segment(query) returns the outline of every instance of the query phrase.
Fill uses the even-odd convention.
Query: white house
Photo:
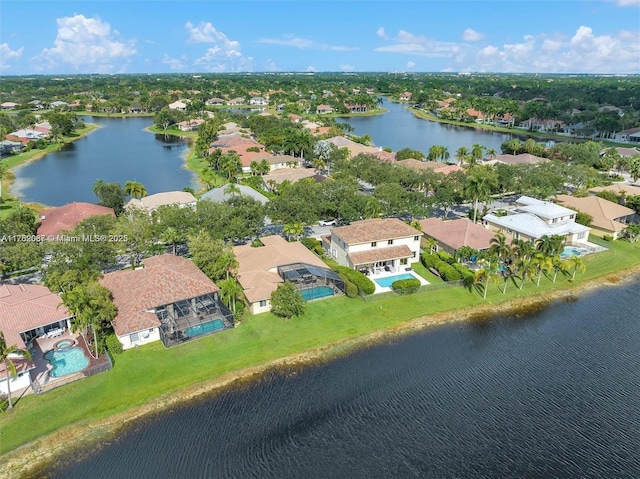
[[[350,225],[332,228],[329,237],[323,237],[323,245],[330,255],[341,265],[373,274],[385,271],[396,272],[408,267],[419,260],[420,242],[423,233],[396,218],[372,219],[354,222]]]
[[[169,104],[168,107],[169,109],[179,111],[185,111],[187,107],[186,103],[183,102],[179,100]]]
[[[262,106],[270,104],[269,103],[269,101],[262,97],[252,97],[249,102],[250,105],[262,105]]]
[[[125,205],[125,209],[133,207],[144,208],[150,213],[161,206],[170,205],[177,205],[181,207],[190,206],[195,208],[197,200],[191,193],[182,191],[173,191],[169,192],[164,192],[151,195],[141,198],[142,199],[133,198]]]
[[[513,238],[533,242],[543,236],[558,235],[564,237],[566,244],[587,244],[590,228],[575,222],[577,212],[568,208],[550,202],[538,200],[527,196],[522,196],[516,202],[516,208],[504,216],[497,216],[493,214],[489,214],[483,217],[483,223],[491,229],[505,233]]]

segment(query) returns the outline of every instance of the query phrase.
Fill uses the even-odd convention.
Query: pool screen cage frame
[[[167,304],[155,308],[156,317],[161,321],[160,332],[161,339],[166,348],[208,335],[218,331],[234,328],[234,320],[233,313],[221,302],[217,293],[210,293],[204,295]],[[188,328],[202,325],[220,318],[225,325],[222,329],[194,336],[190,336],[186,334]]]
[[[321,287],[329,287],[334,291],[334,295],[344,293],[345,287],[344,281],[334,272],[328,268],[324,268],[305,263],[294,263],[285,265],[278,266],[277,270],[280,277],[287,281],[292,282],[298,291],[311,290],[311,297],[317,297],[313,292]]]

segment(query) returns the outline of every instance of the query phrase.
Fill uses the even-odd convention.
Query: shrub
[[[402,294],[411,294],[417,292],[421,284],[418,279],[413,278],[413,279],[398,280],[392,283],[392,288],[393,290]]]
[[[442,268],[438,269],[442,277],[445,281],[456,281],[461,279],[461,275],[450,265],[445,264]]]
[[[437,254],[440,259],[445,262],[449,264],[453,264],[455,262],[454,257],[450,254],[444,251],[439,251]]]
[[[603,235],[603,240],[605,241],[609,241],[607,242],[613,241],[613,236],[608,234],[604,234],[606,235]]]
[[[310,250],[319,255],[321,255],[323,251],[322,246],[320,241],[314,238],[305,237],[300,240],[300,241],[306,248]]]
[[[375,284],[368,278],[364,274],[357,271],[344,266],[339,266],[336,268],[336,272],[344,274],[349,280],[357,286],[359,290],[364,292],[366,294],[372,294],[375,290]]]
[[[110,333],[106,338],[106,346],[109,351],[112,355],[119,354],[123,353],[123,348],[121,343],[115,334],[116,333]]]
[[[464,275],[469,274],[473,274],[468,267],[460,263],[454,263],[452,266],[460,275],[464,277]]]
[[[338,273],[338,274],[345,284],[345,293],[348,298],[354,298],[358,297],[358,287],[352,282],[351,282],[347,276],[341,273]]]
[[[422,264],[427,268],[435,267],[435,265],[439,258],[436,255],[425,252],[421,255]]]
[[[245,150],[248,152],[260,152],[260,151],[259,147],[255,146],[251,147],[249,147]]]

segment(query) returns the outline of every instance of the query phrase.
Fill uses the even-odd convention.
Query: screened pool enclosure
[[[344,281],[335,273],[329,269],[320,267],[305,263],[294,263],[278,267],[278,273],[285,281],[289,281],[293,283],[301,294],[304,299],[308,301],[322,298],[344,293]]]
[[[194,339],[222,330],[234,327],[233,313],[225,306],[220,301],[217,293],[210,293],[205,295],[175,302],[155,308],[155,315],[161,321],[160,334],[163,344],[168,347]]]

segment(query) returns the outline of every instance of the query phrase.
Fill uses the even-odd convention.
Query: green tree
[[[14,356],[19,356],[27,359],[31,359],[31,353],[27,350],[21,349],[14,345],[8,346],[4,337],[4,333],[0,330],[0,360],[2,361],[7,377],[8,403],[8,409],[12,409],[13,405],[11,393],[10,378],[16,379],[17,375],[17,370],[16,365],[14,362]]]
[[[283,232],[287,235],[289,242],[292,236],[299,240],[300,236],[304,233],[304,225],[298,222],[296,223],[291,223],[285,224],[283,228]]]
[[[208,277],[214,281],[229,277],[230,273],[236,268],[238,263],[233,252],[232,246],[220,239],[214,239],[206,230],[202,230],[195,235],[188,236],[189,251],[193,261],[205,274]]]
[[[481,201],[486,201],[490,199],[493,187],[497,186],[497,176],[493,170],[483,169],[475,169],[466,176],[465,185],[465,190],[467,197],[473,200],[473,209],[474,207],[473,221],[475,224],[477,217],[478,203]]]
[[[126,195],[125,191],[119,183],[115,182],[106,183],[100,179],[93,184],[93,192],[99,200],[99,204],[106,207],[112,208],[117,215],[120,215],[124,210],[124,206]]]
[[[4,178],[8,176],[9,170],[8,166],[0,163],[0,203],[4,202],[3,201],[2,192],[2,185]]]
[[[239,282],[234,278],[229,278],[220,282],[220,292],[221,298],[227,307],[229,307],[234,314],[236,313],[236,301],[242,298],[243,289]]]
[[[572,255],[567,259],[569,268],[572,268],[572,279],[574,279],[578,271],[582,272],[586,271],[586,266],[582,258],[576,255]]]
[[[293,283],[286,281],[278,286],[271,296],[271,311],[274,315],[288,319],[301,316],[305,313],[306,303]]]
[[[88,282],[90,283],[78,285],[60,295],[64,304],[67,308],[74,316],[72,319],[72,329],[76,332],[80,332],[86,337],[87,330],[91,329],[93,333],[93,347],[96,359],[100,353],[100,343],[97,338],[102,337],[102,333],[104,329],[115,317],[117,313],[117,309],[111,300],[111,294],[109,290],[96,281]]]
[[[125,193],[132,198],[136,198],[139,199],[147,195],[147,191],[143,184],[139,182],[133,181],[126,181],[124,188]]]

